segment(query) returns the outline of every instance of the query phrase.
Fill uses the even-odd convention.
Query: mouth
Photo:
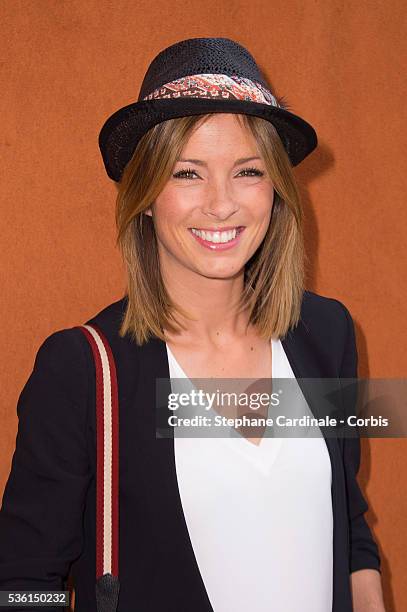
[[[232,247],[239,243],[240,237],[246,226],[230,226],[223,228],[189,228],[189,230],[195,239],[203,246],[212,250],[224,250]]]

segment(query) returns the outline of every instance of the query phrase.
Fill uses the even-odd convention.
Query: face
[[[236,114],[214,114],[193,132],[183,150],[166,185],[151,207],[144,213],[152,216],[157,237],[160,261],[163,273],[169,274],[180,273],[209,278],[231,278],[243,273],[245,264],[259,247],[267,231],[270,221],[274,194],[273,183],[267,174],[264,162],[260,157],[255,139],[249,130],[241,125]]]

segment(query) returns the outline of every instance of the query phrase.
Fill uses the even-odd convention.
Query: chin
[[[237,266],[232,268],[220,267],[217,269],[211,268],[205,269],[204,267],[195,271],[199,274],[207,278],[218,279],[230,279],[234,277],[238,277],[240,275],[244,273],[244,267]]]

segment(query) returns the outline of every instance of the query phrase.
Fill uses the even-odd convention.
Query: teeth
[[[192,232],[196,235],[207,241],[215,243],[225,243],[235,238],[237,234],[237,230],[235,229],[227,231],[222,232],[218,231],[212,232],[207,231],[203,231],[192,228]]]

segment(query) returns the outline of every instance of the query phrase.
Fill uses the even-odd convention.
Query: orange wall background
[[[294,0],[161,1],[61,0],[10,0],[1,2],[0,37],[4,62],[1,68],[2,231],[1,372],[2,379],[0,485],[2,493],[9,472],[17,427],[16,403],[40,344],[53,331],[85,322],[92,315],[124,294],[124,272],[115,243],[114,206],[115,189],[104,170],[96,141],[104,119],[118,108],[136,100],[145,69],[158,51],[180,39],[202,36],[227,36],[240,42],[252,52],[278,95],[284,95],[293,112],[303,116],[316,128],[320,145],[296,170],[306,209],[306,239],[310,262],[308,289],[344,301],[355,320],[361,377],[402,377],[407,375],[406,351],[406,185],[406,14],[404,1]],[[387,612],[407,610],[407,588],[403,580],[406,564],[407,535],[405,525],[407,513],[406,439],[363,439],[360,482],[370,505],[367,517],[380,546]]]

